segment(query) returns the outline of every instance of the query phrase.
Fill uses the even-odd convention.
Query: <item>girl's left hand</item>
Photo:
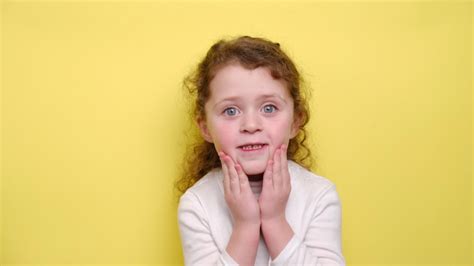
[[[287,151],[287,145],[283,145],[275,151],[273,159],[268,162],[263,179],[262,191],[258,201],[260,207],[261,219],[262,222],[275,221],[286,219],[285,215],[285,211],[291,188],[290,175],[288,170]]]

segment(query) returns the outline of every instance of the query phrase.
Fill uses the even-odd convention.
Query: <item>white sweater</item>
[[[291,190],[286,209],[286,218],[294,233],[293,237],[277,257],[272,261],[261,234],[254,265],[345,265],[345,260],[342,254],[341,241],[341,204],[334,184],[326,178],[314,174],[292,161],[288,161],[289,170],[291,181]],[[178,219],[185,264],[190,265],[238,265],[225,250],[232,232],[233,220],[224,198],[223,177],[221,169],[214,169],[207,174],[181,196],[178,211]],[[258,184],[253,184],[252,190],[258,197],[261,189]]]

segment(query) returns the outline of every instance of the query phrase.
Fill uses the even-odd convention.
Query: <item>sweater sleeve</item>
[[[189,191],[180,198],[178,209],[178,222],[182,245],[185,265],[238,265],[226,251],[220,252],[212,235],[206,213],[196,195]]]
[[[317,201],[315,209],[308,213],[311,217],[310,225],[305,235],[298,235],[296,232],[292,238],[278,256],[271,263],[272,266],[286,265],[316,265],[320,266],[325,265],[345,265],[345,260],[342,254],[341,241],[341,206],[337,192],[334,185],[330,185],[323,193]]]

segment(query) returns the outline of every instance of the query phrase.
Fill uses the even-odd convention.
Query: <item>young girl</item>
[[[186,79],[185,85],[195,97],[194,115],[203,140],[192,148],[184,175],[177,184],[182,193],[178,209],[178,218],[185,263],[190,265],[346,265],[341,248],[341,206],[335,186],[332,182],[307,170],[310,154],[305,144],[306,137],[304,128],[309,118],[308,108],[300,89],[301,78],[291,59],[280,49],[280,45],[261,38],[245,36],[230,40],[221,40],[213,45],[194,73]]]

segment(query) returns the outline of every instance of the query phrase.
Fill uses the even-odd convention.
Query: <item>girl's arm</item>
[[[259,200],[259,204],[261,211],[262,232],[271,258],[275,258],[284,248],[291,239],[294,234],[285,217],[285,211],[291,188],[290,176],[288,170],[288,166],[286,156],[286,145],[282,145],[282,147],[277,149],[274,154],[273,159],[268,162],[263,179],[262,191]]]
[[[183,196],[181,196],[178,208],[178,219],[181,242],[183,250],[184,260],[184,265],[229,265],[236,264],[225,252],[221,254],[212,235],[209,220],[198,196],[188,190]]]
[[[212,266],[231,265],[244,265],[245,262],[238,262],[233,258],[238,258],[235,255],[231,256],[226,250],[222,251],[217,247],[217,241],[214,237],[212,231],[219,233],[219,229],[211,230],[208,213],[202,204],[202,199],[191,191],[187,191],[180,199],[178,210],[178,220],[185,265],[208,265]],[[240,239],[234,237],[239,235],[238,230],[234,229],[233,235],[235,240],[229,239],[228,248],[240,240],[246,242],[245,237]],[[249,243],[247,242],[242,244],[243,247],[247,246]],[[246,253],[246,258],[251,258]]]
[[[254,226],[251,225],[247,226],[239,226],[234,225],[231,237],[227,246],[226,251],[239,265],[254,265],[255,261],[256,253],[258,246],[259,239],[260,233],[260,225]]]
[[[265,172],[262,192],[260,196],[259,203],[261,209],[262,231],[269,253],[272,259],[272,265],[299,265],[303,264],[314,265],[346,265],[341,250],[341,208],[338,196],[336,191],[334,185],[328,187],[317,201],[313,210],[308,209],[306,213],[311,219],[309,227],[305,235],[301,236],[295,234],[288,223],[285,216],[285,211],[287,202],[291,189],[291,185],[286,155],[286,145],[281,148],[276,150],[273,161],[270,161]]]
[[[216,242],[211,233],[210,225],[208,221],[207,214],[198,197],[190,191],[187,192],[181,197],[178,209],[178,219],[182,245],[186,265],[254,265],[257,251],[260,234],[260,222],[258,204],[252,192],[247,178],[239,165],[234,165],[230,157],[223,154],[221,158],[223,167],[224,179],[224,189],[225,199],[233,218],[233,230],[225,251],[221,253],[217,247]]]
[[[341,207],[338,195],[335,186],[332,185],[327,188],[319,199],[314,209],[308,209],[308,213],[311,217],[311,222],[305,235],[294,234],[289,241],[276,257],[272,256],[272,265],[346,265],[345,260],[342,254],[341,241]],[[266,235],[265,240],[268,247],[277,245],[279,241],[271,242],[276,233],[278,238],[280,227],[277,225],[268,225],[268,228],[262,221],[262,232]]]
[[[250,228],[234,226],[233,231],[226,248],[224,252],[220,251],[212,234],[207,214],[198,196],[188,190],[180,199],[178,210],[178,220],[185,265],[254,265],[255,256],[251,253],[255,253],[258,246],[258,239],[252,240],[255,236],[259,237],[260,229],[254,230]],[[246,259],[250,261],[242,261]]]
[[[224,178],[224,189],[225,199],[234,220],[233,231],[226,249],[227,253],[240,265],[254,265],[257,251],[260,234],[260,210],[256,199],[252,191],[247,177],[239,164],[235,165],[232,159],[222,152],[219,152]]]

